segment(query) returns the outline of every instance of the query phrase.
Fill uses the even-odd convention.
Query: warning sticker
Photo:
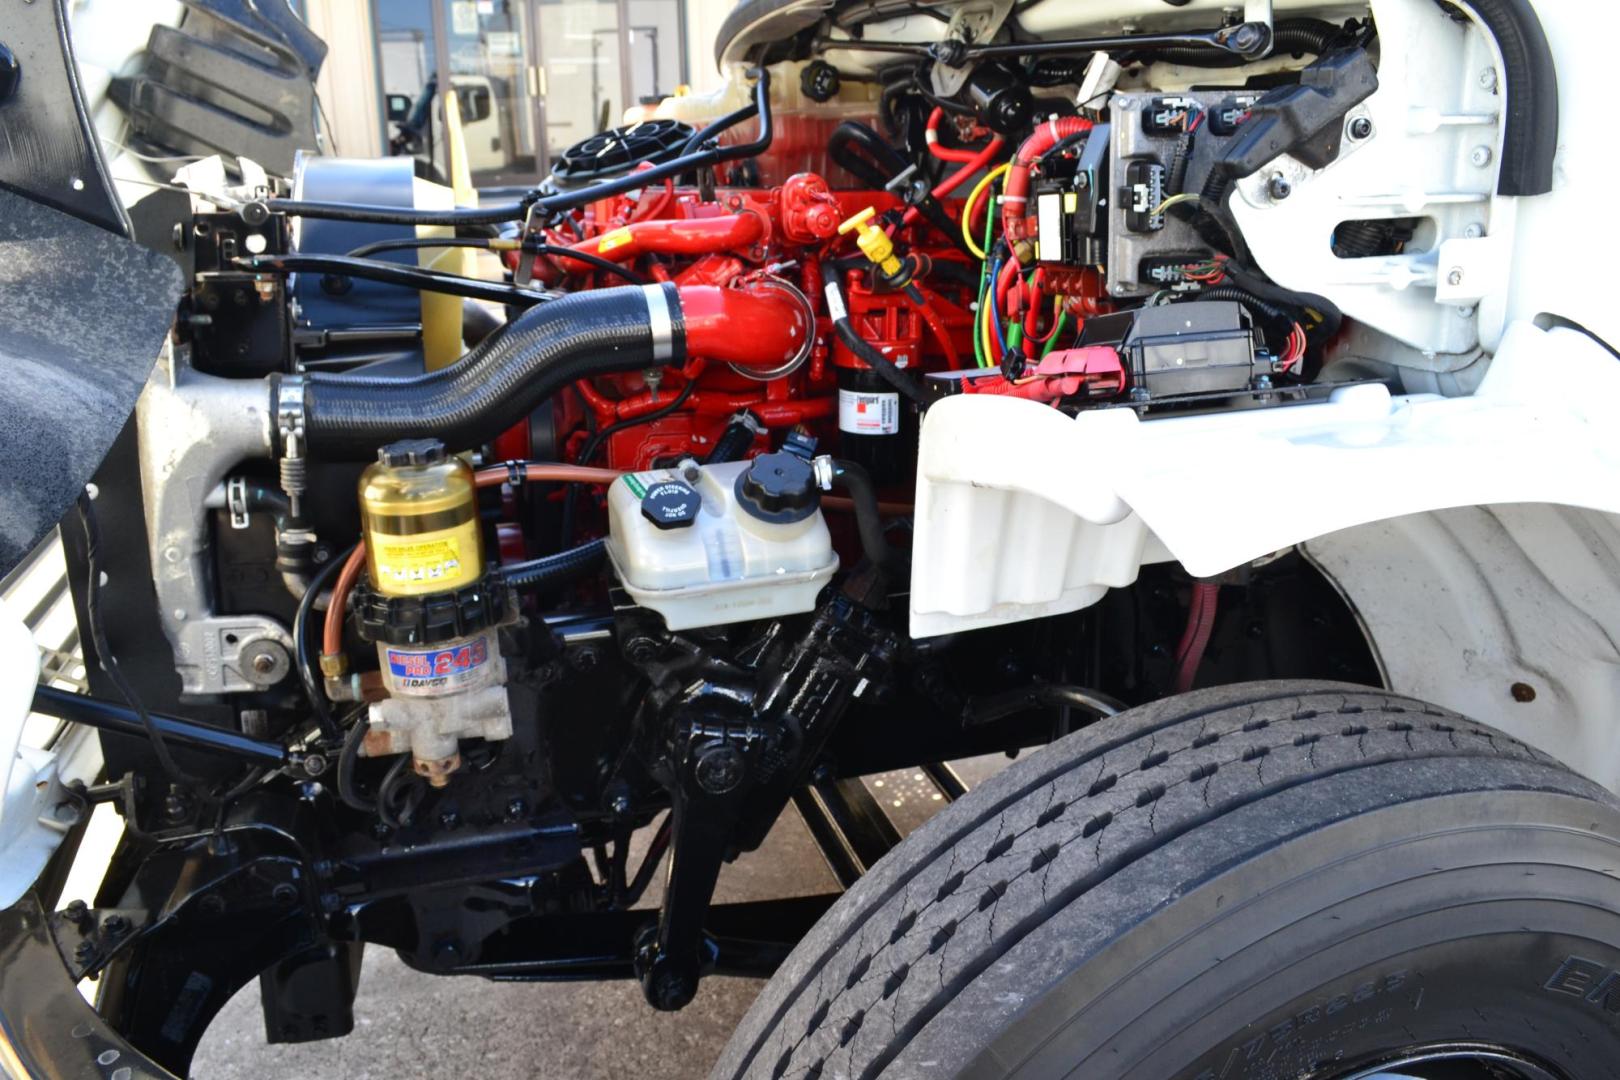
[[[486,638],[481,637],[459,645],[427,650],[414,650],[391,647],[386,648],[386,659],[393,689],[397,693],[418,694],[452,690],[477,678],[479,671],[490,659]]]
[[[412,593],[437,589],[448,581],[454,581],[462,575],[463,565],[460,536],[450,535],[429,539],[399,539],[381,540],[374,536],[376,546],[375,563],[378,572],[386,591]]]
[[[840,389],[838,425],[840,430],[854,434],[869,435],[891,435],[900,432],[900,403],[898,394],[890,392],[868,392]]]

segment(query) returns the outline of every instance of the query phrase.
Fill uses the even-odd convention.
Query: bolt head
[[[1371,120],[1364,116],[1353,118],[1348,127],[1348,133],[1351,139],[1359,141],[1370,137],[1374,129]]]
[[[1241,52],[1254,47],[1258,44],[1260,31],[1254,24],[1246,23],[1240,25],[1233,30],[1228,39],[1228,44],[1233,48]]]
[[[1481,237],[1486,233],[1483,225],[1477,222],[1468,224],[1463,232],[1466,238],[1477,238]]]
[[[1457,286],[1462,283],[1464,276],[1463,271],[1459,268],[1454,267],[1448,272],[1446,280],[1449,285],[1453,286]]]
[[[713,795],[725,794],[737,788],[742,782],[746,768],[742,754],[732,745],[721,743],[705,748],[700,754],[694,768],[695,777],[699,786],[706,792]]]
[[[1471,162],[1477,167],[1482,167],[1487,165],[1491,162],[1493,155],[1491,149],[1486,146],[1477,146],[1471,151],[1470,158]]]
[[[1279,201],[1287,198],[1291,195],[1292,189],[1291,183],[1286,177],[1279,173],[1272,176],[1269,180],[1267,186],[1267,192],[1272,199]]]

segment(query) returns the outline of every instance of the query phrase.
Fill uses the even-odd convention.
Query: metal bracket
[[[987,43],[1009,17],[1015,0],[995,0],[990,4],[979,7],[959,8],[952,16],[946,31],[946,41]],[[943,63],[936,63],[931,66],[930,79],[935,94],[948,98],[958,92],[971,74],[974,65],[967,63],[960,66],[948,66]]]
[[[178,360],[167,346],[136,407],[140,468],[153,579],[162,625],[173,646],[184,695],[213,695],[258,690],[278,683],[289,672],[293,643],[287,629],[275,619],[257,614],[215,615],[209,585],[213,578],[207,555],[207,494],[224,482],[227,473],[244,459],[268,457],[273,447],[271,405],[264,382],[226,379],[200,374]],[[302,395],[298,395],[298,434],[302,434]]]

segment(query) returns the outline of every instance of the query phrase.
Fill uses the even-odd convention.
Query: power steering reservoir
[[[411,439],[388,444],[360,477],[359,496],[370,581],[356,589],[355,601],[360,634],[376,644],[382,679],[390,697],[371,705],[364,752],[371,756],[411,752],[415,771],[440,787],[460,765],[459,738],[474,737],[496,740],[511,736],[511,716],[505,688],[506,673],[496,628],[513,608],[498,575],[486,575],[478,520],[476,484],[470,467],[434,439]]]
[[[608,490],[609,529],[608,552],[624,588],[639,605],[661,613],[670,631],[808,612],[839,564],[820,507],[820,493],[806,455],[780,450],[751,460],[703,466],[689,460],[675,467],[620,476]]]

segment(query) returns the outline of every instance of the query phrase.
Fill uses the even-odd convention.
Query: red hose
[[[1188,620],[1176,653],[1177,665],[1175,688],[1176,693],[1185,693],[1191,689],[1212,632],[1218,604],[1219,585],[1207,582],[1195,582],[1189,606]]]
[[[973,161],[978,153],[971,150],[946,147],[938,141],[938,128],[944,117],[944,109],[936,106],[929,115],[925,125],[925,142],[929,151],[934,157],[946,161],[961,163]]]
[[[1004,145],[1002,138],[997,135],[980,151],[953,150],[939,146],[930,137],[929,149],[944,160],[965,162],[964,166],[944,179],[932,189],[931,196],[936,200],[944,198],[986,167],[999,155]],[[902,226],[910,226],[921,216],[919,208],[914,206],[907,209],[902,219]],[[937,123],[933,118],[943,113],[937,106],[930,118],[930,124]],[[930,128],[926,132],[932,136],[934,131]]]
[[[362,541],[355,546],[339,573],[324,617],[322,647],[323,656],[339,656],[342,652],[342,628],[346,610],[347,596],[353,587],[366,563],[366,544]]]
[[[1038,126],[1019,148],[1015,154],[1005,179],[1002,197],[1004,234],[1016,252],[1019,243],[1027,241],[1026,211],[1030,166],[1043,154],[1065,138],[1091,129],[1092,121],[1077,117],[1053,117]],[[1018,252],[1021,261],[1026,253]]]
[[[570,245],[572,249],[620,262],[628,261],[648,251],[668,255],[696,256],[750,247],[765,237],[766,223],[759,213],[747,211],[739,214],[685,220],[665,219],[636,221],[605,232],[593,238]],[[590,270],[589,265],[558,256],[556,260],[571,272]]]

